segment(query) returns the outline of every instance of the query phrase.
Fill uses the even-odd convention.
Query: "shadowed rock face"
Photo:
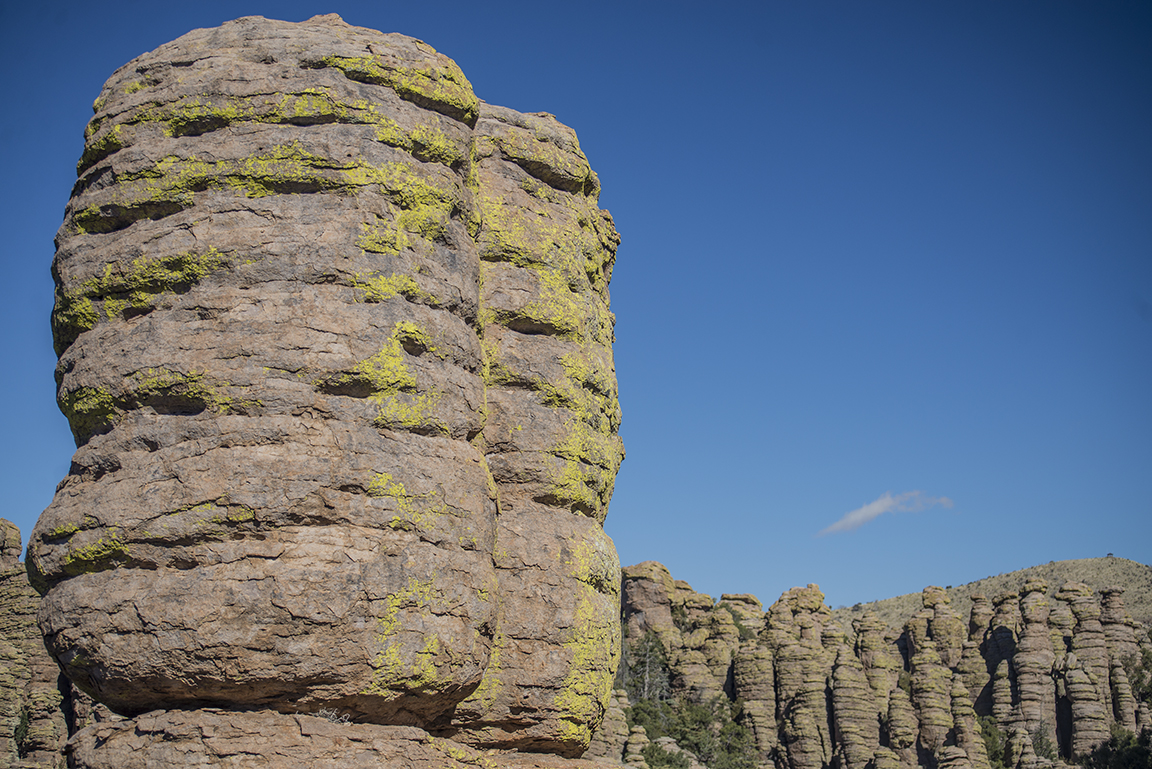
[[[419,40],[353,27],[331,15],[296,24],[251,17],[191,33],[131,62],[113,74],[96,103],[54,262],[58,399],[78,442],[71,470],[32,533],[29,573],[45,595],[39,617],[48,648],[79,687],[125,715],[163,708],[269,709],[292,713],[334,709],[360,722],[421,727],[470,744],[579,754],[604,712],[618,655],[618,562],[602,525],[621,458],[608,286],[618,239],[610,216],[596,206],[599,185],[572,131],[547,114],[527,115],[483,104],[454,63]]]

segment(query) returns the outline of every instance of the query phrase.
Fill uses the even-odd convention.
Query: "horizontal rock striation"
[[[296,24],[251,17],[191,33],[121,67],[97,99],[54,260],[58,400],[78,443],[71,470],[31,535],[29,573],[44,596],[39,621],[49,650],[76,686],[121,714],[200,708],[341,714],[359,723],[410,726],[474,745],[579,755],[607,708],[619,646],[618,561],[602,525],[622,456],[608,288],[618,237],[609,214],[596,206],[600,186],[572,131],[547,114],[527,115],[482,103],[457,65],[419,40],[350,26],[332,15]]]
[[[416,727],[350,723],[308,715],[289,715],[273,711],[231,712],[214,709],[186,711],[155,711],[129,721],[96,725],[78,734],[69,745],[70,760],[90,769],[254,769],[273,766],[282,769],[377,769],[384,766],[414,769],[611,769],[619,764],[541,754],[489,754],[428,733]]]
[[[623,568],[622,607],[632,658],[640,657],[642,639],[659,638],[668,667],[668,697],[704,704],[720,696],[741,703],[739,722],[752,734],[761,766],[794,769],[938,766],[990,769],[987,737],[994,731],[1002,736],[1004,765],[1023,769],[1079,762],[1108,739],[1113,725],[1135,732],[1151,727],[1147,703],[1139,702],[1130,683],[1144,654],[1152,659],[1152,642],[1147,627],[1133,620],[1124,608],[1122,589],[1109,586],[1098,593],[1077,582],[1054,588],[1035,577],[997,596],[973,595],[967,622],[953,609],[946,590],[931,586],[921,593],[921,605],[896,631],[871,612],[856,612],[849,628],[835,619],[817,585],[790,589],[764,613],[753,597],[723,596],[718,602],[695,592],[656,562]]]

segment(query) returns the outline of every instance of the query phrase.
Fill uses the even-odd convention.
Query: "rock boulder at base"
[[[614,545],[601,529],[622,452],[608,287],[619,238],[608,213],[598,208],[599,183],[571,130],[546,113],[528,115],[482,103],[456,64],[420,40],[353,27],[331,14],[297,24],[250,17],[191,32],[114,72],[97,100],[54,260],[58,399],[77,441],[72,467],[32,534],[29,571],[44,596],[39,618],[48,648],[78,687],[123,715],[193,708],[341,714],[358,723],[409,726],[478,746],[580,755],[608,705],[619,652],[619,577]]]

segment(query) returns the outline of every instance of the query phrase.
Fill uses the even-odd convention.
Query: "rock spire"
[[[350,26],[332,14],[297,24],[250,17],[190,33],[119,68],[96,101],[54,264],[58,399],[77,441],[72,467],[32,534],[29,571],[44,596],[39,618],[48,649],[79,688],[125,716],[177,709],[184,713],[140,720],[133,735],[79,739],[75,760],[82,766],[115,765],[117,744],[163,758],[160,743],[195,728],[197,713],[227,713],[239,735],[306,714],[331,714],[363,726],[407,727],[467,746],[580,755],[606,710],[619,651],[618,557],[602,526],[622,456],[608,288],[619,238],[608,213],[597,206],[599,183],[571,130],[546,113],[526,114],[480,102],[457,64],[417,39]]]

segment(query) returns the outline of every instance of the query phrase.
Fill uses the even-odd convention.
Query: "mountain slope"
[[[984,594],[989,600],[1006,591],[1019,591],[1029,579],[1044,579],[1050,586],[1057,587],[1067,582],[1081,582],[1096,591],[1108,586],[1124,587],[1124,604],[1132,618],[1146,625],[1152,625],[1152,567],[1132,560],[1110,557],[1056,561],[945,588],[953,608],[963,617],[967,617],[971,608],[973,594]],[[834,610],[833,617],[846,622],[849,628],[851,619],[870,610],[891,627],[902,628],[904,622],[921,607],[921,593],[918,592]]]

